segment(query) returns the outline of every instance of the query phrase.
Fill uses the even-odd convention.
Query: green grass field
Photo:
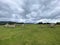
[[[25,24],[25,26],[23,27],[20,25],[15,27],[17,28],[11,28],[0,26],[0,45],[60,45],[60,26],[56,26],[53,28],[51,28],[47,25],[42,25],[34,24],[36,25],[32,24]]]

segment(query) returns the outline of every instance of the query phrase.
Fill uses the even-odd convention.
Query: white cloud
[[[36,19],[37,19],[37,21],[39,21],[38,19],[40,19],[40,22],[42,20],[43,22],[52,22],[51,20],[49,21],[49,19],[48,19],[49,16],[51,18],[52,16],[56,16],[56,17],[53,17],[53,18],[56,18],[59,21],[57,18],[59,18],[60,19],[59,16],[56,16],[58,12],[58,15],[60,15],[59,12],[60,12],[60,1],[59,0],[0,0],[0,2],[1,2],[9,6],[9,7],[3,7],[3,6],[5,6],[5,5],[2,5],[2,8],[6,9],[6,10],[9,10],[9,11],[5,11],[3,9],[0,9],[0,16],[7,17],[8,18],[10,16],[10,19],[8,20],[17,21],[17,22],[36,22]],[[25,16],[29,19],[26,19]],[[3,19],[2,20],[5,20],[6,18]],[[29,2],[27,5],[26,3]],[[42,17],[43,19],[40,19]],[[25,13],[27,13],[26,15]],[[55,20],[53,21],[54,22]],[[26,1],[28,1],[26,2]],[[5,12],[3,13],[3,12]],[[6,15],[8,15],[6,16]],[[22,18],[22,17],[24,17]],[[47,18],[45,19],[45,18]],[[30,1],[30,2],[29,1]],[[26,5],[25,4],[26,4]],[[3,10],[3,11],[2,10]],[[26,10],[27,10],[27,11]],[[12,18],[12,19],[11,19]],[[24,18],[24,19],[23,18]]]

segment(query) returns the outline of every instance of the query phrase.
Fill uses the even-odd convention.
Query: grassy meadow
[[[0,45],[60,45],[60,25],[57,25],[52,28],[48,25],[44,25],[40,24],[41,25],[35,24],[25,24],[25,26],[24,27],[20,25],[19,25],[14,28],[7,27],[1,26],[0,27]]]

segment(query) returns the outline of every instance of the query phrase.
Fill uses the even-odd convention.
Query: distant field
[[[53,27],[55,28],[52,28],[48,25],[44,25],[40,24],[42,25],[34,24],[36,25],[32,24],[25,24],[25,26],[23,27],[20,25],[15,27],[17,28],[10,28],[2,26],[0,26],[0,45],[60,45],[60,26],[59,25],[55,26]]]

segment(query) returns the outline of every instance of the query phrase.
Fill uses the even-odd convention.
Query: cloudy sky
[[[0,21],[12,21],[19,22],[32,23],[36,23],[41,21],[42,22],[60,22],[60,0],[0,0]]]

